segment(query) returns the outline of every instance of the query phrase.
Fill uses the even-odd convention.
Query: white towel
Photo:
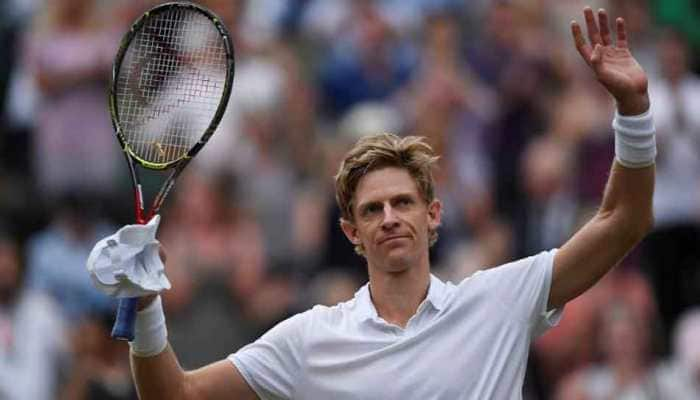
[[[159,255],[159,243],[155,236],[160,220],[160,216],[156,215],[145,225],[126,225],[114,234],[99,241],[92,250],[87,261],[87,268],[94,285],[105,294],[116,298],[137,297],[158,293],[165,289],[170,289],[171,285],[165,274],[164,265]]]

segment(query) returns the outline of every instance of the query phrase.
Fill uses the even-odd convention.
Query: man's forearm
[[[146,357],[140,357],[131,353],[130,356],[132,372],[135,385],[141,400],[170,399],[178,400],[186,398],[185,373],[181,367],[172,348],[168,345],[165,350],[156,356]]]
[[[550,308],[557,308],[579,295],[592,286],[626,255],[644,236],[653,224],[652,199],[655,169],[654,165],[643,168],[627,168],[615,161],[612,167],[600,209],[592,219],[582,228],[560,250],[555,258],[555,264],[559,266],[554,273],[549,302]]]
[[[653,196],[655,179],[655,164],[642,168],[628,168],[615,161],[612,167],[598,214],[605,217],[614,215],[618,220],[622,220],[628,231],[645,234],[653,222],[652,200]]]
[[[140,297],[137,307],[138,311],[136,325],[136,340],[130,344],[130,357],[134,381],[141,400],[162,399],[185,399],[185,373],[181,367],[173,350],[167,342],[167,331],[161,301],[158,295]]]

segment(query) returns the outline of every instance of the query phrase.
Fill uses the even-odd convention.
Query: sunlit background
[[[436,175],[438,191],[446,209],[439,240],[433,251],[433,273],[455,283],[477,271],[561,245],[596,210],[613,156],[611,121],[614,105],[574,49],[568,30],[571,19],[582,20],[582,6],[602,7],[626,19],[632,51],[649,75],[659,149],[654,231],[624,262],[591,290],[567,306],[563,322],[533,344],[524,392],[525,399],[700,399],[700,60],[700,8],[688,0],[619,0],[586,2],[575,0],[465,1],[451,0],[199,0],[220,15],[232,32],[236,51],[236,74],[230,106],[215,136],[179,180],[164,209],[159,236],[168,253],[167,271],[174,288],[163,294],[170,340],[184,367],[194,368],[225,357],[285,318],[316,303],[331,304],[348,299],[366,280],[366,267],[340,232],[332,179],[343,153],[360,136],[385,131],[426,136],[441,157]],[[108,339],[115,303],[92,288],[84,264],[94,242],[133,220],[132,195],[126,165],[113,134],[106,103],[106,90],[118,42],[130,23],[156,1],[4,0],[0,5],[0,399],[135,399],[125,344]],[[671,396],[663,389],[669,381],[677,391]]]

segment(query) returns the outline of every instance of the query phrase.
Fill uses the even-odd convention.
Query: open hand
[[[583,10],[586,23],[589,43],[583,36],[581,28],[576,21],[571,21],[571,29],[576,48],[581,56],[592,69],[599,81],[617,101],[618,112],[623,115],[636,115],[645,112],[649,107],[649,100],[647,92],[648,80],[644,71],[629,51],[624,20],[618,17],[615,22],[616,27],[617,43],[613,44],[606,11],[602,9],[598,10],[598,24],[591,8],[587,7]]]

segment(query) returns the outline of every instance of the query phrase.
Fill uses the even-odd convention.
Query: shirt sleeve
[[[507,313],[513,318],[521,320],[529,325],[532,337],[537,337],[550,328],[557,325],[562,316],[563,308],[548,310],[548,302],[552,277],[553,263],[556,250],[550,250],[482,272],[485,276],[489,290],[504,307]]]
[[[302,368],[303,353],[302,342],[304,321],[307,313],[301,313],[281,322],[266,333],[253,343],[247,345],[228,357],[229,361],[233,363],[256,394],[263,400],[291,399]]]

